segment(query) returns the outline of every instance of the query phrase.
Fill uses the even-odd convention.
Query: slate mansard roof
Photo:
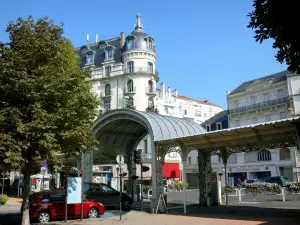
[[[122,50],[120,42],[120,37],[116,37],[116,38],[109,39],[107,40],[103,40],[98,43],[88,44],[89,45],[84,45],[75,49],[75,53],[77,53],[80,57],[80,67],[82,67],[85,65],[86,59],[86,54],[82,53],[81,54],[81,49],[86,47],[87,46],[93,51],[95,51],[94,65],[97,69],[97,67],[101,67],[105,59],[105,53],[104,49],[100,48],[99,47],[99,43],[103,42],[107,42],[107,44],[112,46],[115,48],[113,58],[116,64],[121,62],[121,52]]]
[[[287,70],[280,72],[256,79],[248,81],[247,81],[243,83],[231,92],[228,94],[230,95],[245,91],[247,87],[251,85],[253,82],[258,81],[263,81],[268,80],[273,83],[281,82],[282,81],[287,80],[287,74],[291,74],[291,72]]]

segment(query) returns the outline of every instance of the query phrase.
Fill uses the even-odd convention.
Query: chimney
[[[178,91],[175,87],[174,91],[176,99],[178,96]]]
[[[171,98],[171,89],[172,88],[168,87],[167,92],[168,92],[167,97],[168,95],[168,99],[166,100],[170,100]]]
[[[161,96],[163,101],[165,98],[165,86],[164,82],[161,82],[160,86],[161,92]]]
[[[89,41],[89,34],[87,34],[86,37],[86,43],[90,42]]]
[[[125,33],[122,31],[120,34],[120,44],[122,48],[125,43]]]
[[[98,43],[99,39],[99,37],[97,33],[96,35],[96,43]]]

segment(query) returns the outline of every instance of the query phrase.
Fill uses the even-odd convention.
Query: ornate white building
[[[115,109],[128,108],[141,111],[152,111],[163,115],[167,115],[184,118],[200,123],[204,121],[222,110],[220,106],[213,104],[208,101],[201,101],[179,95],[177,89],[171,90],[170,86],[167,89],[162,81],[158,88],[157,83],[159,80],[159,75],[156,69],[156,64],[155,39],[143,30],[143,25],[140,20],[140,16],[138,13],[136,23],[132,32],[128,36],[122,31],[119,37],[106,40],[98,40],[98,34],[96,37],[96,43],[88,44],[74,50],[80,55],[82,68],[91,68],[91,73],[90,77],[93,87],[93,92],[100,96],[99,114],[103,114],[109,110]],[[104,182],[117,174],[114,165],[94,165],[94,175],[99,182]],[[142,153],[146,163],[151,161],[151,146],[149,134],[142,139],[137,148],[142,149]],[[180,156],[176,153],[171,153],[166,156],[166,162],[176,162],[180,161]],[[151,170],[143,176],[151,178]],[[139,168],[137,167],[137,174],[139,174]]]

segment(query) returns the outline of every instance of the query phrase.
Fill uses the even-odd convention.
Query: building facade
[[[98,40],[98,36],[96,36],[96,43],[87,44],[74,50],[79,54],[81,62],[81,68],[91,68],[90,78],[92,82],[93,92],[100,96],[99,115],[111,110],[116,109],[127,108],[135,110],[151,112],[171,116],[183,118],[194,121],[199,124],[222,110],[220,106],[213,104],[206,100],[202,101],[179,95],[177,89],[166,88],[164,81],[157,85],[160,77],[156,67],[156,48],[155,39],[144,31],[139,15],[138,13],[133,32],[127,35],[122,31],[119,37],[106,40]],[[117,176],[116,165],[104,165],[94,162],[93,176],[95,182],[102,182],[110,184],[112,179]],[[178,168],[178,164],[181,160],[180,156],[177,152],[167,153],[165,160],[165,164],[168,169],[164,169],[166,177],[170,177],[176,179],[180,179],[180,173]],[[146,135],[138,144],[137,149],[141,149],[144,163],[151,168],[151,147],[150,136]],[[151,170],[143,175],[145,179],[150,179],[151,175]],[[138,166],[136,164],[136,174],[140,174]]]
[[[232,91],[227,94],[228,110],[229,128],[237,127],[289,118],[295,116],[299,113],[299,101],[298,96],[300,85],[298,81],[299,75],[290,73],[288,70],[278,73],[245,82]],[[233,154],[229,157],[228,164],[228,182],[233,185],[236,184],[238,177],[242,180],[247,179],[264,179],[269,176],[283,176],[292,181],[297,180],[296,173],[293,173],[293,168],[297,167],[297,152],[295,147],[290,148],[274,149],[262,149],[256,152],[239,153]],[[218,171],[222,171],[223,167],[221,163],[214,164],[214,170]],[[213,160],[221,162],[221,159]]]

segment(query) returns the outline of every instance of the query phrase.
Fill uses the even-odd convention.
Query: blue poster
[[[81,203],[81,197],[82,181],[81,177],[68,177],[68,185],[67,189],[68,193],[67,200],[67,204],[70,204]]]

